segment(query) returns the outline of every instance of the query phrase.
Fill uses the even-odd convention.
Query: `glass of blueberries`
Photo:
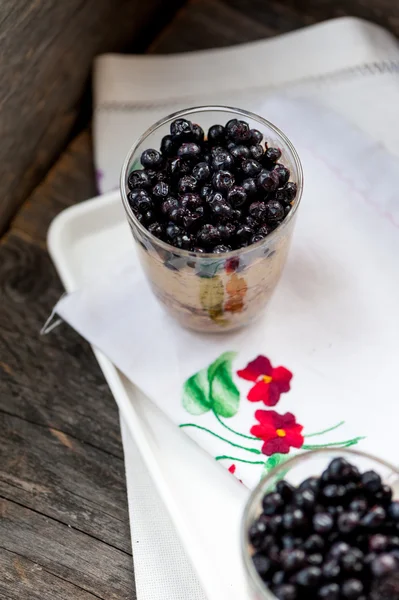
[[[251,600],[399,600],[399,507],[398,494],[399,470],[385,462],[364,453],[338,449],[324,449],[301,454],[281,464],[264,478],[252,493],[245,509],[242,526],[242,552]]]
[[[247,325],[260,314],[270,298],[280,278],[287,256],[303,185],[302,167],[297,152],[286,136],[273,125],[259,116],[239,109],[220,106],[204,106],[181,111],[167,117],[150,127],[133,145],[122,168],[121,179],[122,200],[142,265],[155,295],[168,312],[184,326],[203,332],[223,332]]]

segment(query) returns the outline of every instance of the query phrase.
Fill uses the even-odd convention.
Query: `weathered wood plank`
[[[87,535],[8,500],[0,499],[0,513],[2,517],[0,521],[0,547],[39,565],[49,573],[75,586],[104,600],[131,600],[134,583],[131,556]]]
[[[31,600],[95,600],[99,597],[93,595],[70,583],[69,583],[45,570],[42,566],[15,553],[0,549],[0,573],[3,575],[0,578],[0,598],[3,600],[20,600],[25,597]]]
[[[0,440],[0,454],[3,458],[0,467],[0,496],[19,503],[24,506],[89,535],[125,552],[131,554],[131,547],[129,541],[129,525],[125,485],[125,476],[123,460],[82,442],[55,428],[37,425],[0,412],[1,427],[3,434]]]
[[[160,10],[164,3],[160,0],[149,0],[145,2],[138,0],[69,0],[65,2],[32,2],[28,0],[6,0],[0,4],[0,37],[1,41],[0,68],[0,114],[1,134],[0,157],[0,178],[2,182],[2,198],[0,208],[0,234],[17,208],[40,180],[65,144],[79,112],[79,102],[90,73],[93,56],[106,51],[117,51],[146,41],[147,46],[155,29],[153,21],[159,26],[163,18],[168,18],[180,1],[169,1],[166,9]]]

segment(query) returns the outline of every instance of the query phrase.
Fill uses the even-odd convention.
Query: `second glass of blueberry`
[[[206,106],[184,110],[169,116],[155,124],[140,137],[128,154],[121,173],[121,194],[127,218],[137,245],[140,260],[154,292],[167,311],[184,326],[203,332],[224,332],[247,325],[259,315],[269,300],[280,278],[287,256],[303,185],[302,169],[299,158],[292,144],[281,131],[261,117],[243,110],[220,106]]]
[[[243,517],[241,547],[250,595],[252,600],[399,600],[399,470],[382,460],[362,452],[342,449],[323,449],[300,454],[282,463],[264,478],[250,496]]]

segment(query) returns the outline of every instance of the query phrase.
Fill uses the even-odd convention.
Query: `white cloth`
[[[396,389],[393,376],[386,377],[385,357],[396,341],[388,335],[394,331],[397,320],[392,308],[398,296],[394,276],[396,240],[393,222],[399,222],[394,205],[387,211],[383,204],[393,204],[388,195],[374,194],[370,186],[363,197],[335,179],[330,194],[331,170],[301,149],[307,133],[314,135],[308,144],[319,152],[322,141],[328,157],[330,151],[326,146],[331,132],[290,122],[282,112],[274,114],[268,110],[265,116],[279,125],[294,139],[295,127],[299,128],[295,141],[305,163],[306,186],[296,236],[285,275],[270,310],[270,323],[274,323],[273,358],[293,369],[294,365],[285,350],[296,352],[304,341],[302,350],[310,356],[308,367],[314,385],[305,390],[296,388],[299,377],[295,371],[291,391],[283,400],[296,393],[301,403],[311,401],[313,412],[321,402],[326,425],[330,424],[327,402],[357,399],[351,411],[344,408],[350,422],[348,435],[366,434],[360,423],[355,425],[358,414],[374,423],[377,430],[387,424],[380,401],[389,402],[393,395],[380,393],[379,384]],[[348,115],[353,123],[366,130],[377,140],[383,140],[392,153],[397,153],[397,133],[391,124],[396,122],[398,81],[393,62],[398,57],[396,40],[379,27],[354,19],[340,19],[273,39],[224,50],[163,57],[100,57],[96,63],[95,92],[94,147],[99,190],[106,191],[117,187],[120,166],[131,143],[148,126],[165,114],[186,106],[204,103],[236,104],[253,111],[259,110],[259,97],[266,98],[276,87],[295,81],[294,96],[299,82],[307,79],[304,95],[319,98],[320,102]],[[172,600],[181,599],[204,600],[204,595],[162,503],[143,464],[136,446],[122,422],[131,528],[138,600]],[[358,349],[374,344],[376,362],[371,367],[366,363],[360,377],[348,387],[349,379],[341,374],[357,354],[360,365],[362,357]],[[357,156],[346,143],[348,129],[331,136],[335,147],[333,169],[340,165],[342,178],[348,171],[347,157],[336,155],[346,149],[350,156]],[[316,203],[318,178],[312,179],[319,166],[323,183],[322,200],[337,201],[337,211],[333,216],[315,203],[316,211],[312,214],[311,202]],[[342,251],[351,227],[355,243],[363,245],[363,259],[357,254],[347,262]],[[387,455],[392,451],[389,434],[368,440],[371,449]],[[366,381],[375,397],[372,406],[359,405],[362,392],[357,384]],[[314,244],[314,237],[320,242],[330,217],[336,232],[326,231],[324,251],[319,257]],[[371,175],[385,168],[386,155],[377,152],[383,165],[375,170],[373,159],[377,150],[375,146],[369,156],[372,162]],[[255,64],[263,63],[262,72],[245,68],[252,62],[243,56],[256,54]],[[323,343],[313,345],[313,332],[319,326]],[[336,359],[336,368],[327,374],[318,365],[331,364]],[[389,339],[388,346],[382,338],[375,345],[379,326]],[[280,340],[276,340],[276,330],[284,321],[287,325]],[[66,318],[74,309],[66,304],[60,308]],[[209,68],[214,63],[218,68],[216,78],[212,78]],[[353,172],[349,186],[358,185],[359,177]],[[370,257],[368,285],[363,273]],[[171,73],[175,74],[172,88],[167,87]],[[225,79],[234,64],[234,78]],[[226,75],[216,89],[220,71]],[[152,85],[159,81],[163,85],[155,92]],[[357,282],[359,261],[363,278]],[[345,319],[330,322],[331,314]],[[345,353],[335,358],[336,346]],[[329,282],[325,280],[325,267],[330,274]],[[391,307],[386,313],[386,297]],[[353,321],[346,332],[345,325]]]
[[[239,378],[236,373],[259,355],[269,357],[274,367],[282,365],[294,373],[290,391],[283,394],[274,409],[280,414],[293,413],[303,429],[305,447],[311,445],[306,436],[329,428],[342,421],[347,423],[317,439],[314,443],[323,444],[362,440],[362,447],[391,458],[396,428],[396,419],[387,420],[388,411],[393,412],[392,399],[396,384],[395,367],[399,349],[397,334],[399,327],[399,282],[397,272],[399,209],[396,187],[397,162],[382,148],[340,118],[308,102],[290,101],[278,98],[260,107],[259,111],[284,127],[298,148],[304,163],[306,188],[287,269],[277,293],[263,319],[248,328],[236,333],[207,337],[182,329],[166,315],[151,293],[133,254],[101,279],[61,299],[56,309],[58,314],[98,348],[178,425],[189,424],[184,430],[214,456],[232,456],[220,461],[227,467],[236,466],[237,476],[251,488],[258,482],[265,468],[261,440],[250,440],[229,431],[228,427],[246,436],[257,422],[254,410],[267,408],[261,402],[251,403],[245,397],[255,383]],[[204,369],[226,352],[234,352],[232,380],[240,393],[239,409],[233,417],[218,419],[212,411],[197,415],[188,413],[182,402],[183,384],[193,375]]]

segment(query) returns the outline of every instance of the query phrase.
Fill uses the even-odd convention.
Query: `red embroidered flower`
[[[236,465],[234,464],[232,464],[228,469],[229,472],[234,475],[236,471]],[[243,483],[242,480],[239,480],[240,483]]]
[[[263,401],[266,406],[275,406],[279,400],[282,393],[287,393],[290,389],[290,382],[293,375],[289,370],[284,367],[279,367],[273,368],[269,360],[263,356],[259,356],[247,365],[245,369],[237,371],[238,376],[246,380],[256,382],[247,395],[248,400],[252,402]]]
[[[287,454],[291,447],[300,449],[304,442],[304,438],[302,434],[303,426],[297,423],[294,415],[286,412],[283,416],[272,410],[256,410],[255,417],[260,424],[254,425],[251,429],[251,434],[258,438],[262,439],[264,443],[262,447],[262,451],[265,455],[270,456],[276,453]]]

